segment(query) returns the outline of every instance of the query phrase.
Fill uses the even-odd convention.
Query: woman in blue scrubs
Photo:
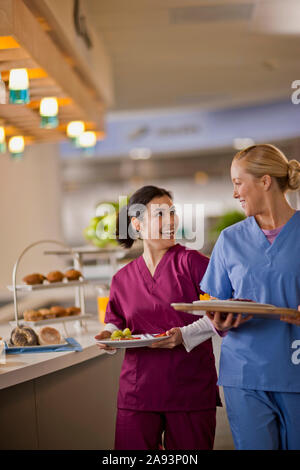
[[[247,218],[223,231],[214,248],[209,265],[200,285],[202,290],[219,299],[242,298],[283,307],[296,308],[300,305],[300,212],[293,209],[286,200],[286,191],[300,189],[300,163],[295,160],[288,161],[282,152],[274,146],[266,144],[252,146],[237,153],[232,162],[231,175],[234,188],[234,198],[239,200]],[[236,449],[300,449],[300,320],[286,321],[253,318],[243,323],[234,319],[231,313],[224,320],[221,314],[208,314],[218,330],[229,329],[222,343],[219,384],[223,386],[228,416]]]

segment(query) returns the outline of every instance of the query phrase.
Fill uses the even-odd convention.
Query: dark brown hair
[[[144,186],[135,192],[130,198],[127,206],[123,206],[119,213],[117,214],[116,229],[116,237],[119,244],[126,248],[130,248],[133,244],[136,238],[132,238],[130,234],[129,229],[131,222],[132,215],[130,215],[130,207],[138,205],[146,206],[150,201],[157,197],[167,196],[172,200],[172,193],[160,187],[150,186]],[[120,220],[124,219],[127,218],[126,233],[120,233]],[[139,219],[143,217],[143,211],[136,215]]]

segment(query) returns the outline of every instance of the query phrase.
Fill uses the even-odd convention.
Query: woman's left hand
[[[149,346],[147,347],[154,348],[167,348],[171,349],[179,345],[183,342],[181,331],[179,327],[176,327],[166,331],[167,336],[166,339],[153,343]]]
[[[294,324],[298,326],[300,326],[300,313],[299,316],[297,318],[293,318],[283,315],[280,318],[280,320],[288,323]],[[298,309],[300,312],[300,306],[299,304]]]

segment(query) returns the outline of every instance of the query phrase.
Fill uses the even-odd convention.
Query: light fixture
[[[80,147],[85,148],[91,148],[95,147],[97,139],[96,134],[95,132],[91,131],[86,131],[79,135],[78,142]]]
[[[251,138],[235,138],[233,141],[233,147],[237,150],[242,150],[246,148],[255,144],[254,140]]]
[[[93,156],[95,152],[95,148],[97,141],[97,137],[95,132],[91,131],[86,131],[81,134],[80,135],[77,140],[77,146],[79,147],[83,150],[83,154],[88,157]]]
[[[1,72],[0,73],[0,104],[6,104],[6,88],[5,83],[2,79]]]
[[[8,145],[9,151],[11,155],[12,158],[17,159],[21,159],[23,155],[24,151],[25,144],[23,136],[15,136],[10,138]]]
[[[9,102],[12,104],[26,104],[30,102],[29,93],[29,81],[27,69],[23,68],[24,69],[11,69],[9,77]]]
[[[132,158],[130,159],[139,160],[143,160],[148,159],[151,157],[152,153],[150,149],[148,148],[137,147],[130,150],[129,155]]]
[[[40,109],[41,121],[40,126],[43,128],[49,129],[56,128],[58,124],[58,102],[56,98],[52,97],[46,97],[41,100],[40,105]]]
[[[5,153],[6,151],[6,147],[5,132],[5,128],[2,126],[0,126],[0,153]]]
[[[209,178],[207,173],[202,171],[197,171],[194,175],[194,180],[196,184],[201,184],[203,185],[207,183]]]
[[[79,146],[78,140],[79,136],[85,131],[85,125],[83,121],[71,121],[67,126],[67,135],[71,140],[74,144],[78,144]]]

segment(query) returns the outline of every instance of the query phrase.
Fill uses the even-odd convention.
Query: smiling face
[[[234,189],[233,196],[234,198],[239,200],[242,208],[245,212],[246,216],[254,216],[259,214],[264,210],[266,193],[270,187],[271,182],[271,178],[267,175],[260,178],[255,177],[246,171],[245,163],[242,161],[233,161],[231,168],[231,177]]]
[[[147,240],[158,248],[167,248],[170,246],[174,245],[175,241],[176,232],[178,228],[178,218],[173,201],[166,195],[161,197],[157,197],[153,199],[147,204],[146,209],[141,220],[135,218],[131,219],[134,226],[140,232],[142,240]]]

